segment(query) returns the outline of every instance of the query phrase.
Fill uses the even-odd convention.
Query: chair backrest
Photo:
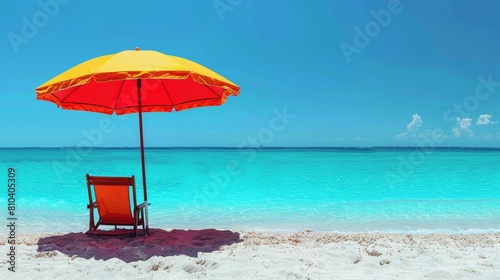
[[[87,173],[87,183],[90,203],[92,203],[92,197],[91,186],[93,186],[99,215],[103,224],[133,224],[134,220],[132,214],[130,202],[130,187],[132,187],[133,199],[133,207],[137,207],[136,199],[135,180],[134,176],[130,177],[115,177],[89,176]]]

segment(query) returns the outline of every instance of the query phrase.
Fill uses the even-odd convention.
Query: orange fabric
[[[89,111],[110,114],[115,113],[119,115],[138,112],[138,105],[136,79],[142,79],[141,91],[143,112],[170,112],[174,110],[179,111],[191,108],[206,106],[217,106],[223,104],[229,95],[239,95],[239,87],[219,74],[201,65],[183,58],[166,55],[153,51],[124,51],[119,53],[95,58],[82,63],[55,77],[36,89],[37,99],[49,101],[64,109]]]
[[[131,211],[129,191],[129,186],[117,186],[95,185],[94,186],[98,212],[103,224],[129,224],[133,226],[134,222]]]

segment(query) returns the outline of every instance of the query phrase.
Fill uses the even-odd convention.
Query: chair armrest
[[[96,201],[91,204],[87,205],[88,210],[90,208],[96,208],[97,206],[97,202]]]
[[[137,204],[137,209],[141,209],[146,207],[146,202],[144,202],[142,203],[138,205]]]

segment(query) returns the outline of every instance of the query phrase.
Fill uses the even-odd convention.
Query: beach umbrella
[[[142,112],[170,112],[205,106],[217,106],[223,104],[229,95],[235,96],[239,94],[239,87],[227,79],[213,71],[190,60],[149,50],[136,50],[127,50],[114,54],[97,57],[84,62],[62,73],[36,88],[37,99],[53,102],[62,109],[96,112],[110,115],[114,113],[118,115],[138,113],[143,187],[144,199],[147,205],[146,171],[145,167],[142,116]]]

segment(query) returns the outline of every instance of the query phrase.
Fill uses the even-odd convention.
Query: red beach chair
[[[130,234],[136,236],[138,226],[142,226],[144,232],[146,232],[144,218],[144,209],[147,203],[137,204],[136,193],[135,180],[134,176],[130,177],[113,177],[91,176],[87,174],[86,177],[89,199],[89,205],[86,206],[90,211],[89,229],[85,234],[115,235]],[[97,230],[102,225],[115,225],[115,230]],[[99,218],[96,224],[94,216],[94,209],[97,209]],[[118,226],[132,226],[134,229],[118,229]],[[133,199],[132,204],[130,198],[130,189],[132,189]],[[94,191],[92,193],[92,186]],[[94,194],[95,200],[93,198]]]

